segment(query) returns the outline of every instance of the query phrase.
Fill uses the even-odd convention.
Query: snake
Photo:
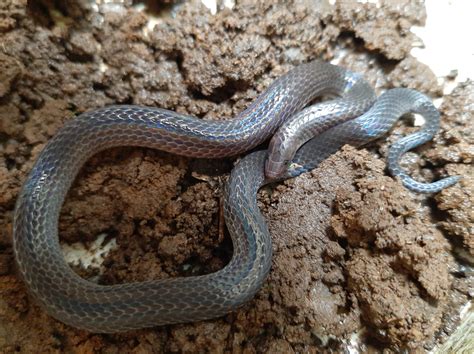
[[[429,193],[436,192],[455,183],[460,177],[451,176],[432,183],[416,182],[399,167],[399,160],[404,152],[431,139],[439,127],[440,115],[427,96],[413,90],[400,88],[388,90],[377,99],[373,89],[361,75],[332,64],[317,60],[296,67],[277,79],[244,110],[233,119],[221,120],[202,119],[159,108],[134,105],[114,105],[83,113],[65,123],[43,148],[23,185],[15,206],[13,229],[13,248],[18,269],[30,293],[49,315],[71,326],[97,333],[110,333],[155,326],[204,320],[219,317],[237,309],[253,298],[264,282],[270,270],[272,257],[272,242],[266,222],[257,205],[257,191],[265,184],[296,176],[315,167],[323,160],[347,143],[360,146],[387,133],[399,117],[409,112],[421,113],[426,121],[421,130],[398,141],[390,149],[388,155],[389,170],[411,190]],[[257,150],[241,158],[232,171],[224,192],[224,217],[233,245],[233,254],[229,263],[220,270],[210,274],[109,285],[96,284],[80,277],[68,265],[61,250],[58,233],[59,214],[67,193],[83,164],[95,153],[116,146],[141,146],[197,158],[220,158],[240,155],[261,145],[273,137],[268,150]],[[330,99],[316,104],[315,99],[323,96]]]

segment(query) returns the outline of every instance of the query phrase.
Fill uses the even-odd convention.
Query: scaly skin
[[[358,91],[356,104],[363,108],[356,112],[344,112],[344,118],[334,117],[321,131],[354,117],[370,107],[375,97],[372,91],[360,77],[341,68],[321,62],[313,62],[298,67],[276,81],[247,109],[234,119],[227,121],[206,121],[162,109],[136,106],[113,106],[83,114],[68,122],[48,143],[41,153],[25,183],[17,201],[14,222],[14,250],[19,269],[30,291],[49,314],[70,325],[96,332],[114,332],[166,324],[202,320],[221,316],[236,308],[254,296],[264,281],[271,264],[271,239],[265,222],[257,207],[256,194],[260,186],[266,182],[264,174],[265,152],[257,152],[246,157],[232,172],[225,198],[225,220],[233,241],[234,253],[229,264],[219,271],[209,275],[106,286],[91,283],[77,276],[65,262],[58,240],[58,221],[60,210],[68,190],[83,163],[93,154],[110,147],[128,145],[151,147],[186,156],[215,158],[239,154],[256,146],[272,136],[282,124],[322,93],[338,93],[347,100],[344,95],[354,85],[367,91]],[[334,136],[338,139],[365,138],[369,133],[360,129],[351,134],[337,129],[347,123],[333,127],[333,133],[313,139],[296,153],[295,162],[308,169],[319,158],[311,155],[318,147]],[[329,144],[331,151],[345,140],[338,140],[336,145]],[[337,100],[331,103],[336,110],[339,104]],[[302,170],[292,170],[292,175],[299,174]],[[312,116],[306,112],[305,119]]]

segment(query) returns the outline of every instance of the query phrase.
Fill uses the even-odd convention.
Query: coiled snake
[[[234,119],[223,121],[208,121],[161,109],[137,106],[113,106],[82,114],[67,123],[48,143],[40,155],[26,181],[17,202],[14,220],[14,251],[19,268],[30,291],[52,316],[70,325],[96,332],[113,332],[158,325],[214,318],[229,312],[253,297],[263,283],[271,264],[271,239],[265,222],[257,206],[256,193],[264,183],[297,175],[312,168],[344,144],[361,145],[386,133],[400,116],[408,112],[421,113],[427,121],[420,132],[410,135],[392,146],[388,158],[389,169],[410,189],[422,192],[435,192],[456,182],[459,177],[451,177],[429,184],[414,181],[399,168],[398,160],[404,152],[432,138],[439,127],[439,114],[427,97],[413,90],[403,89],[388,90],[377,101],[372,89],[359,75],[327,63],[316,61],[299,66],[277,80],[244,111]],[[101,150],[115,146],[129,145],[151,147],[186,156],[216,158],[240,154],[253,148],[270,138],[277,131],[268,151],[258,151],[243,158],[233,170],[226,190],[225,207],[225,220],[233,242],[233,258],[223,269],[208,275],[105,286],[92,283],[81,278],[73,272],[65,261],[58,241],[58,218],[65,196],[80,168],[90,156]],[[303,109],[312,101],[323,94],[341,97]]]

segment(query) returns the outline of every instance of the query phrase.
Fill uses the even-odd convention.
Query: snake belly
[[[83,114],[68,122],[45,146],[24,184],[17,201],[14,218],[14,250],[17,264],[30,292],[50,315],[67,324],[94,332],[114,332],[173,323],[189,322],[222,316],[252,298],[261,286],[271,266],[271,239],[265,222],[256,204],[256,194],[261,185],[267,182],[264,172],[265,152],[259,152],[246,156],[232,173],[225,197],[225,221],[232,239],[234,252],[231,261],[221,270],[207,275],[104,286],[92,283],[76,275],[64,260],[58,237],[58,222],[60,210],[66,195],[80,168],[93,154],[110,147],[128,145],[150,147],[186,156],[216,158],[240,154],[258,145],[269,138],[288,120],[318,96],[328,93],[344,95],[354,83],[362,80],[359,76],[336,66],[316,61],[298,67],[278,79],[244,111],[234,119],[226,121],[207,121],[161,109],[137,106],[112,106]],[[315,150],[315,137],[297,152],[295,160],[309,168],[313,160],[308,154]],[[369,87],[359,97],[365,112],[374,102],[373,91]],[[344,117],[344,122],[362,113],[355,112]],[[334,125],[343,122],[337,118],[332,121]]]

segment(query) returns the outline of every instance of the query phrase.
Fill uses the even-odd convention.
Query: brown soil
[[[353,332],[361,333],[361,348],[432,348],[456,327],[459,307],[472,296],[473,285],[463,262],[473,262],[474,190],[472,163],[474,154],[474,82],[465,82],[443,99],[441,132],[433,142],[405,155],[402,163],[416,179],[429,180],[448,174],[465,176],[460,183],[432,197],[410,193],[385,172],[384,157],[389,143],[418,128],[400,122],[390,136],[363,149],[344,148],[311,173],[261,190],[260,199],[274,242],[273,270],[255,298],[240,310],[219,319],[191,324],[167,326],[113,335],[96,335],[71,328],[49,317],[30,299],[16,270],[12,255],[12,222],[14,203],[20,187],[45,142],[69,119],[82,112],[113,103],[130,103],[157,106],[209,119],[229,119],[244,108],[277,77],[299,63],[315,58],[331,59],[342,56],[340,64],[364,74],[378,91],[396,86],[411,87],[438,98],[443,93],[430,69],[409,55],[414,36],[409,27],[424,24],[425,7],[417,2],[382,2],[382,6],[348,1],[332,7],[323,1],[317,5],[244,2],[213,15],[197,1],[173,7],[169,3],[139,12],[130,2],[91,7],[88,1],[44,1],[5,0],[0,6],[0,220],[0,352],[121,352],[313,352],[323,348],[343,350]],[[103,152],[89,161],[69,194],[61,215],[60,232],[63,242],[89,241],[104,232],[117,239],[118,247],[108,255],[99,282],[106,284],[206,273],[222,268],[232,255],[231,240],[220,232],[220,198],[223,184],[232,167],[232,161],[197,161],[147,149],[121,148]],[[157,27],[148,31],[147,22],[151,15],[158,16]],[[76,268],[86,278],[98,272]]]

